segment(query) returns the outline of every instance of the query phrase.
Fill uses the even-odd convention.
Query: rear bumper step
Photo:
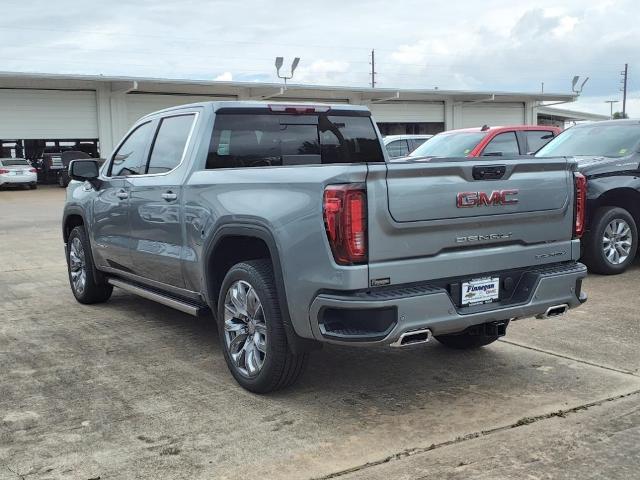
[[[429,330],[431,336],[462,332],[472,326],[488,325],[496,330],[485,333],[498,336],[504,335],[509,320],[531,317],[548,318],[561,315],[571,308],[577,307],[586,301],[586,294],[581,291],[582,280],[587,274],[587,268],[576,261],[533,268],[526,273],[526,281],[521,284],[522,291],[514,294],[515,302],[495,303],[462,308],[456,305],[446,289],[425,283],[361,291],[318,295],[312,303],[310,310],[310,320],[315,339],[322,341],[343,344],[403,346],[402,339],[418,331]],[[338,324],[340,329],[333,329]]]

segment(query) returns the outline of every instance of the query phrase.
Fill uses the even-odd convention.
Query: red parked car
[[[530,125],[485,127],[481,127],[452,130],[440,133],[428,140],[411,153],[408,157],[469,157],[492,156],[515,156],[535,153],[561,132],[561,128],[550,126],[538,126]]]

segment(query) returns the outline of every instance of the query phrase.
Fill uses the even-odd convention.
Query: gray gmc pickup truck
[[[139,119],[102,167],[92,160],[74,160],[69,167],[71,181],[62,220],[71,289],[79,303],[106,302],[114,286],[193,315],[213,315],[217,321],[223,351],[231,373],[242,387],[261,394],[292,384],[304,370],[310,352],[325,342],[356,346],[385,345],[404,347],[436,340],[449,347],[463,349],[482,347],[504,335],[509,321],[534,316],[544,318],[559,315],[587,300],[580,287],[587,269],[577,261],[580,254],[579,238],[584,228],[585,180],[565,158],[469,158],[389,163],[378,131],[367,108],[350,105],[291,105],[254,102],[209,102],[167,109]]]

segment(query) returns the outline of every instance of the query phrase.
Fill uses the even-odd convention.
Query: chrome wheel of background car
[[[267,331],[263,307],[255,289],[247,281],[240,280],[233,283],[227,291],[224,303],[224,338],[231,360],[240,373],[248,377],[255,377],[263,367],[266,355]]]
[[[602,246],[604,255],[608,262],[612,264],[617,265],[624,263],[629,256],[632,248],[632,241],[633,241],[631,229],[625,220],[618,218],[612,220],[605,229],[602,240]]]
[[[82,294],[85,289],[87,279],[86,270],[85,253],[81,242],[78,237],[74,237],[71,243],[69,253],[69,260],[70,272],[73,288],[77,294]]]

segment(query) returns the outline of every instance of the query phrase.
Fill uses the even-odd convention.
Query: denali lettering
[[[456,237],[456,243],[464,243],[481,241],[498,240],[508,239],[512,237],[513,233],[493,233],[495,234],[462,236]]]
[[[484,192],[461,192],[457,194],[457,208],[465,208],[477,206],[502,205],[512,205],[518,203],[518,199],[514,197],[518,194],[518,190],[512,189],[514,190],[502,190],[492,191],[490,195]]]

